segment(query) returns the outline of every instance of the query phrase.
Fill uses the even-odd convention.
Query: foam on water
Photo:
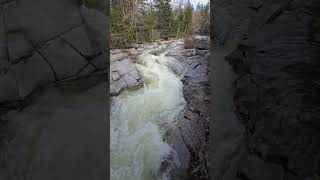
[[[168,144],[164,141],[163,137],[167,131],[174,127],[186,104],[183,95],[183,85],[179,77],[172,71],[172,67],[177,67],[180,71],[182,67],[175,59],[167,57],[162,54],[158,56],[152,55],[148,52],[138,57],[137,63],[137,67],[145,82],[144,88],[136,91],[123,93],[114,99],[111,111],[111,150],[111,180],[151,180],[166,179],[165,175],[160,172],[162,162],[172,156],[173,152]]]

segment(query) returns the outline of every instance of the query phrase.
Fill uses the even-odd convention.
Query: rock
[[[110,52],[111,55],[118,54],[122,52],[122,50],[118,49],[111,49]]]
[[[123,59],[125,60],[117,61],[114,63],[110,64],[110,83],[111,81],[110,92],[111,94],[115,94],[119,93],[122,89],[127,88],[133,88],[133,87],[141,85],[142,81],[141,82],[141,77],[138,72],[138,71],[135,66],[131,59]]]
[[[87,65],[88,62],[79,54],[61,39],[56,39],[54,40],[49,42],[43,47],[40,50],[41,53],[53,68],[57,77],[58,80],[61,80],[65,78],[68,78],[75,75],[80,72],[82,68]]]
[[[124,53],[118,53],[116,54],[111,54],[110,58],[110,62],[113,63],[117,61],[119,61],[123,59],[128,57],[128,54]]]
[[[109,41],[107,32],[109,32],[107,28],[108,27],[110,27],[110,18],[109,18],[99,11],[98,11],[94,9],[90,9],[82,5],[81,10],[81,14],[85,22],[88,32],[89,35],[93,41],[106,51],[109,51],[108,45]]]
[[[208,156],[207,158],[209,136],[208,132],[209,128],[209,113],[208,109],[209,103],[207,96],[209,95],[208,72],[208,64],[205,62],[208,61],[208,57],[199,56],[195,56],[195,53],[190,54],[190,50],[184,50],[183,43],[177,48],[175,48],[168,53],[167,56],[174,56],[180,63],[176,63],[174,59],[167,65],[178,75],[186,73],[182,80],[184,85],[183,89],[184,97],[187,102],[186,109],[180,121],[177,129],[173,137],[172,148],[176,151],[181,162],[181,167],[176,165],[170,174],[172,179],[209,179],[207,170],[208,162]]]
[[[264,179],[254,172],[262,174],[269,179],[283,178],[284,174],[293,174],[285,179],[305,179],[318,173],[319,167],[317,158],[320,147],[320,143],[316,140],[320,138],[318,117],[319,113],[319,79],[320,75],[318,62],[320,47],[315,37],[319,30],[315,22],[319,19],[320,2],[315,0],[303,1],[274,1],[270,0],[264,1],[246,1],[237,2],[230,0],[217,0],[213,7],[213,14],[214,18],[211,24],[213,28],[215,46],[217,50],[222,43],[225,47],[234,46],[235,50],[228,52],[227,60],[239,78],[233,80],[233,90],[229,98],[233,98],[234,110],[237,115],[237,121],[244,125],[246,134],[244,144],[252,156],[258,155],[265,163],[256,162],[251,166],[247,166],[246,161],[238,162],[231,162],[229,158],[221,159],[232,163],[228,166],[236,170],[230,176],[235,177],[239,169],[248,174],[242,179]],[[215,164],[210,171],[215,179],[226,179],[226,172],[216,170],[220,163],[214,159],[210,162]],[[212,127],[216,130],[226,128],[228,123],[221,127],[217,122]],[[212,144],[212,150],[221,153],[217,144]],[[219,72],[221,68],[214,64],[215,71]],[[274,176],[267,176],[272,171],[276,171]],[[214,94],[216,101],[222,96]],[[224,102],[220,104],[214,104],[213,107],[220,107]],[[275,168],[264,164],[271,163]],[[219,132],[215,132],[214,141]],[[217,62],[215,55],[213,63]],[[216,76],[223,77],[215,72]],[[281,171],[278,167],[284,167]],[[213,88],[213,92],[218,91]]]
[[[5,29],[3,13],[4,12],[0,11],[0,75],[4,72],[8,63],[7,50],[7,39]]]
[[[87,34],[85,26],[82,25],[74,28],[70,31],[62,35],[61,37],[71,45],[82,55],[87,58],[93,57],[100,53],[99,48],[93,43],[92,43]]]
[[[179,164],[174,164],[175,168],[173,172],[170,174],[172,179],[186,179],[187,174],[190,163],[191,157],[190,153],[188,150],[188,148],[185,143],[182,137],[181,133],[178,128],[175,133],[174,137],[172,137],[173,141],[171,144],[171,146],[176,152],[179,160]]]
[[[133,56],[137,56],[139,54],[139,50],[138,52],[135,48],[131,48],[126,50],[129,54]]]
[[[31,40],[32,40],[33,44],[39,45],[50,39],[54,38],[61,34],[70,30],[76,26],[79,26],[82,22],[80,14],[80,7],[76,4],[71,1],[66,1],[60,0],[56,1],[46,0],[41,1],[35,0],[31,0],[27,1],[17,1],[18,14],[20,21],[19,21],[21,26]]]
[[[135,48],[139,48],[141,46],[138,44],[132,43],[130,46],[130,47]]]
[[[17,4],[16,1],[12,1],[10,2],[5,4],[3,8],[4,14],[4,19],[6,32],[13,32],[19,30],[21,28],[19,23],[18,14]]]
[[[186,39],[185,42],[185,48],[188,49],[196,48],[197,49],[210,49],[210,41],[209,37],[205,36],[193,36],[191,37]]]
[[[91,60],[90,59],[90,63],[92,63],[96,68],[100,70],[101,69],[106,69],[108,64],[107,63],[108,59],[106,54],[104,51],[102,54],[98,56]]]
[[[45,180],[66,179],[88,180],[91,176],[103,180],[106,176],[106,168],[107,148],[104,143],[109,139],[105,136],[106,130],[106,121],[103,117],[107,116],[105,103],[105,98],[107,86],[105,82],[105,78],[95,78],[91,77],[71,82],[63,82],[49,87],[43,88],[41,92],[34,95],[35,98],[30,99],[30,105],[18,111],[12,111],[2,116],[2,119],[9,123],[10,130],[14,130],[14,138],[7,142],[6,147],[2,147],[3,159],[0,163],[3,163],[2,171],[0,171],[0,177],[7,175],[7,179],[14,179],[27,176],[31,179],[36,180],[47,179]],[[26,174],[25,169],[30,169]],[[1,84],[0,88],[2,93],[2,86]]]
[[[0,102],[2,102],[11,100],[16,100],[20,99],[19,94],[19,93],[16,80],[14,74],[11,72],[6,73],[8,74],[2,75],[0,77]]]
[[[8,48],[9,58],[11,63],[15,63],[18,62],[21,58],[31,56],[34,50],[32,45],[29,40],[27,40],[23,33],[19,32],[15,33],[9,33],[7,37],[8,41]]]
[[[123,79],[119,79],[119,80],[113,82],[110,87],[110,94],[113,95],[118,93],[123,89],[127,87],[126,83]]]
[[[52,70],[47,62],[37,53],[36,52],[33,56],[20,62],[13,67],[13,72],[16,78],[19,91],[19,95],[21,98],[25,98],[27,96],[37,88],[46,85],[51,82],[55,81],[55,78],[53,73]]]
[[[243,169],[239,171],[239,176],[243,177],[247,177],[248,179],[257,180],[271,180],[269,179],[278,180],[283,180],[284,176],[284,171],[282,167],[278,165],[270,163],[265,162],[259,158],[255,156],[251,156],[249,155],[246,160],[245,158],[243,163],[244,165],[240,168]]]
[[[96,69],[93,65],[89,64],[87,64],[81,71],[74,76],[73,76],[69,78],[64,79],[63,81],[74,81],[74,80],[82,78],[87,76],[93,73]]]

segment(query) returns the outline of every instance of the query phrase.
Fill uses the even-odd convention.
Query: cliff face
[[[287,0],[247,1],[215,0],[212,4],[212,19],[213,37],[212,41],[217,51],[225,44],[236,44],[234,50],[226,54],[224,61],[228,62],[236,75],[233,79],[232,94],[233,100],[231,105],[241,125],[235,127],[242,133],[238,134],[230,132],[235,138],[240,138],[238,145],[244,146],[244,152],[234,144],[230,147],[237,147],[237,151],[228,156],[223,157],[223,161],[228,161],[225,166],[219,166],[217,156],[222,153],[217,145],[225,139],[213,138],[211,146],[213,153],[211,172],[212,178],[219,180],[232,178],[257,180],[264,179],[280,179],[284,180],[317,178],[320,173],[320,141],[319,106],[320,102],[319,87],[320,73],[319,69],[320,47],[320,2],[315,0]],[[215,123],[221,121],[213,113],[212,118]],[[218,132],[217,137],[223,137],[227,132]],[[212,124],[213,129],[218,128],[216,124]]]

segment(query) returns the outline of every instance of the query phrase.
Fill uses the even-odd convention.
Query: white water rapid
[[[125,91],[113,100],[111,111],[111,142],[110,146],[111,166],[111,180],[155,180],[166,179],[166,176],[161,167],[164,161],[172,158],[174,153],[166,141],[165,136],[166,132],[173,129],[177,123],[180,116],[185,108],[186,102],[183,96],[183,85],[180,80],[184,70],[183,65],[173,58],[165,56],[165,51],[158,56],[152,55],[150,51],[146,51],[137,58],[137,67],[144,80],[144,87],[138,90],[132,91]]]

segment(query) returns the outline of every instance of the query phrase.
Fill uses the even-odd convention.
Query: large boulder
[[[200,36],[196,35],[186,39],[185,42],[185,48],[188,49],[193,49],[193,48],[205,50],[203,49],[210,49],[210,40],[208,36]]]
[[[116,61],[116,62],[111,64],[110,67],[110,80],[111,84],[110,89],[110,93],[113,95],[117,94],[123,89],[127,88],[131,88],[142,85],[142,80],[140,75],[135,65],[131,59],[127,58],[120,61]]]

